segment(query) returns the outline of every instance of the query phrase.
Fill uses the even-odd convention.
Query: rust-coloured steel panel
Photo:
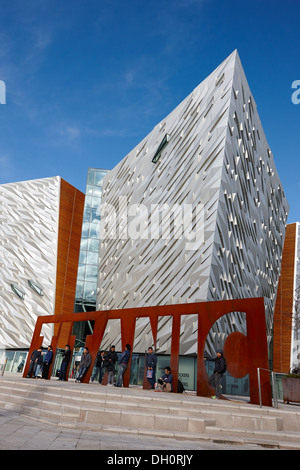
[[[278,284],[276,301],[274,313],[273,342],[273,370],[279,372],[289,372],[291,360],[292,321],[292,316],[295,292],[294,291],[295,261],[296,263],[296,223],[287,225],[281,264],[281,273]]]

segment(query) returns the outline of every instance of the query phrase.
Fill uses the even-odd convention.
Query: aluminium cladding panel
[[[265,297],[268,332],[270,331],[288,210],[288,205],[257,112],[237,51],[234,52],[211,74],[105,177],[103,185],[101,235],[97,306],[98,310],[184,303],[235,298]],[[176,236],[176,225],[169,224],[170,218],[162,210],[165,204],[169,209],[178,206],[182,210],[185,204],[202,205],[203,242],[193,249],[188,249],[187,238]],[[131,237],[128,229],[131,220],[128,214],[134,215],[135,205],[142,207],[139,226]],[[225,326],[217,325],[210,338],[210,346],[223,343]],[[245,332],[242,312],[236,318],[230,320],[229,330]],[[154,226],[151,216],[154,205],[161,209],[163,216],[159,226]],[[155,164],[151,161],[166,134],[169,140]],[[189,344],[182,353],[196,353],[196,341],[193,351]],[[194,325],[182,324],[182,335],[186,329],[196,330]],[[155,237],[160,229],[160,238]]]
[[[0,289],[1,295],[0,318],[0,348],[29,348],[37,317],[54,313],[57,248],[57,237],[59,206],[60,177],[54,177],[0,185]],[[51,340],[53,332],[53,326],[45,325],[42,332],[45,338],[45,346]],[[36,282],[41,286],[43,296],[39,294],[28,285],[30,280]],[[24,292],[24,299],[19,298],[12,290],[11,283]]]

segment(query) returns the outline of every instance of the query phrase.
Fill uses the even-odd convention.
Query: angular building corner
[[[256,297],[265,297],[267,334],[270,341],[286,224],[289,208],[259,116],[237,52],[236,50],[164,119],[104,178],[103,183],[97,309],[104,310]],[[214,325],[206,348],[211,352],[222,342],[225,332],[244,331],[245,325],[242,312],[234,312],[229,321]],[[166,326],[163,340],[158,343],[158,352],[168,352],[167,344],[172,330]],[[196,353],[196,342],[192,345],[188,334],[182,348],[182,354]],[[195,318],[182,323],[182,339],[187,331],[196,331]],[[185,212],[186,207],[193,208],[189,230],[184,230]],[[141,328],[141,335],[148,336],[150,328]],[[144,352],[145,341],[137,340],[141,347]],[[193,222],[199,212],[200,224]],[[202,232],[199,241],[196,234],[198,229]]]

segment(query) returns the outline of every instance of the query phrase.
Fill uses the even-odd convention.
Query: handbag
[[[148,371],[147,369],[147,378],[153,378],[153,370],[149,369]]]

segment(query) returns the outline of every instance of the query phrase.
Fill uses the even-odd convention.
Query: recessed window
[[[43,296],[44,294],[43,288],[37,281],[29,280],[28,280],[28,284],[30,288],[34,290],[38,295]]]
[[[170,135],[168,134],[166,134],[160,144],[152,160],[153,163],[157,163],[157,162],[159,159],[163,150],[169,141],[170,139]]]
[[[14,293],[20,298],[21,298],[23,301],[25,297],[25,293],[18,285],[14,284],[11,284],[11,288]]]

